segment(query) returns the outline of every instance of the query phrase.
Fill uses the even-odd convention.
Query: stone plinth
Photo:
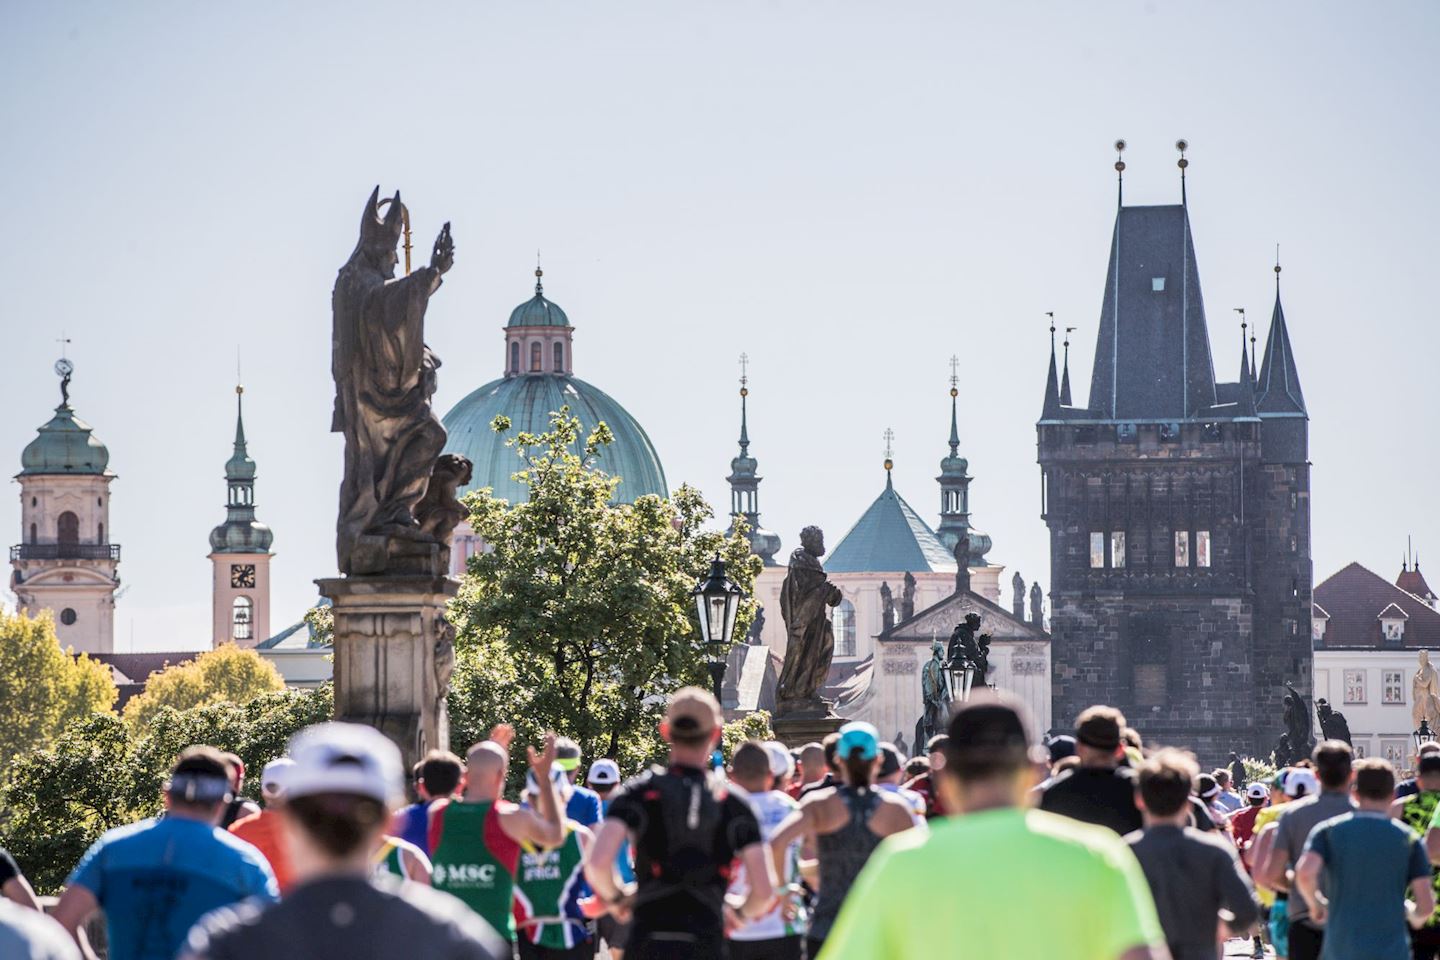
[[[334,617],[334,696],[336,720],[368,724],[380,730],[400,747],[407,769],[431,749],[449,747],[446,695],[454,663],[454,629],[444,618],[445,603],[458,592],[459,581],[445,576],[354,576],[317,580],[321,594],[332,600]]]
[[[830,703],[817,699],[806,709],[791,709],[775,717],[772,726],[777,739],[793,750],[811,742],[823,741],[824,737],[837,731],[847,720],[833,714]]]

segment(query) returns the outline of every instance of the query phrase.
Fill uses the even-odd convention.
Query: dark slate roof
[[[90,654],[91,658],[111,666],[135,683],[143,685],[150,675],[168,666],[193,660],[198,654],[197,650],[177,652],[101,653]]]
[[[1306,414],[1306,409],[1277,287],[1270,329],[1257,383],[1257,410],[1262,414]]]
[[[1409,615],[1405,611],[1393,602],[1388,605],[1377,615],[1377,619],[1383,620],[1388,619],[1398,619],[1409,620]]]
[[[1186,207],[1182,205],[1123,207],[1117,212],[1098,334],[1088,407],[1098,415],[1116,419],[1184,419],[1216,404],[1215,379],[1196,261]],[[1153,289],[1155,278],[1164,278],[1164,290]]]
[[[957,568],[954,558],[923,519],[896,492],[887,472],[886,487],[824,561],[824,567],[829,573],[854,572],[954,572]]]
[[[1395,584],[1400,588],[1416,596],[1423,598],[1434,597],[1434,593],[1419,570],[1418,562],[1412,567],[1405,565]]]
[[[1323,648],[1384,647],[1379,615],[1393,605],[1408,615],[1403,640],[1406,647],[1440,647],[1440,614],[1418,598],[1357,563],[1353,562],[1314,588],[1314,601],[1330,614],[1324,638],[1316,646]]]

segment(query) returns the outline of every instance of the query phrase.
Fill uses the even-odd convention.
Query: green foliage
[[[327,603],[308,609],[302,619],[309,626],[311,635],[310,644],[314,646],[329,646],[333,645],[334,615],[333,607]]]
[[[657,732],[665,697],[684,684],[710,685],[690,592],[719,552],[731,577],[748,594],[761,567],[741,528],[729,536],[701,529],[713,512],[694,489],[683,485],[669,500],[645,495],[632,505],[610,503],[619,480],[596,468],[596,455],[612,438],[602,421],[581,444],[578,421],[565,409],[552,414],[548,433],[521,433],[509,441],[518,456],[516,479],[529,488],[528,500],[512,505],[482,490],[467,497],[471,526],[489,549],[474,556],[449,615],[457,630],[457,668],[450,699],[453,748],[464,749],[499,720],[516,724],[521,742],[535,742],[546,728],[574,737],[588,757],[612,756],[628,771],[664,755]],[[735,628],[741,636],[754,616],[754,602],[743,599]],[[496,431],[509,429],[509,422],[497,417]]]
[[[97,712],[110,712],[118,695],[108,667],[86,656],[74,657],[59,646],[50,612],[46,611],[33,618],[23,611],[13,614],[0,610],[0,764],[24,750],[50,743],[71,720]]]
[[[771,723],[771,717],[768,711],[759,710],[748,714],[738,720],[725,724],[723,731],[722,749],[725,761],[729,763],[737,747],[746,740],[766,741],[775,739]]]
[[[148,724],[165,706],[182,711],[210,704],[222,703],[243,704],[263,694],[284,690],[283,679],[275,667],[253,650],[243,649],[228,643],[213,650],[200,653],[194,660],[172,665],[151,675],[147,680],[143,691],[126,704],[124,714],[126,721],[136,725]]]
[[[315,690],[266,693],[240,706],[226,701],[183,711],[161,706],[143,727],[127,723],[110,714],[93,714],[75,722],[49,747],[24,753],[11,764],[0,798],[6,817],[0,828],[0,845],[10,850],[40,892],[55,892],[88,846],[106,830],[159,813],[161,789],[176,755],[188,745],[205,743],[238,753],[252,772],[245,793],[258,797],[258,773],[267,761],[283,754],[288,738],[302,727],[329,719],[334,705],[329,684]]]
[[[1268,761],[1252,757],[1243,757],[1242,762],[1244,767],[1247,783],[1260,782],[1268,783],[1277,771],[1276,767]]]

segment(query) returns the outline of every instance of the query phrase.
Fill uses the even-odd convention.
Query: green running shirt
[[[525,940],[542,947],[560,950],[570,949],[587,939],[584,916],[579,907],[579,891],[583,885],[583,856],[576,821],[566,819],[564,823],[565,837],[559,846],[547,850],[523,844],[515,894],[516,910]]]
[[[430,811],[429,845],[432,852],[432,886],[456,896],[484,919],[505,939],[514,942],[515,928],[512,908],[515,879],[521,851],[520,845],[502,830],[499,818],[500,805],[507,802],[467,802],[441,800]]]

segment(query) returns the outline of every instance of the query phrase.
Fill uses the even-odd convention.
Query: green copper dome
[[[22,475],[66,474],[73,475],[107,475],[108,449],[93,433],[89,425],[75,416],[67,400],[56,408],[54,417],[38,430],[39,435],[25,447],[22,456]]]
[[[515,450],[505,442],[521,431],[537,433],[549,430],[549,413],[567,405],[580,422],[582,438],[600,421],[607,423],[615,441],[600,451],[596,466],[622,480],[615,494],[617,502],[631,503],[645,494],[669,496],[661,462],[646,432],[624,407],[598,388],[575,377],[553,374],[535,374],[498,379],[482,386],[457,403],[443,419],[449,437],[444,452],[465,455],[474,465],[473,480],[461,493],[489,487],[496,496],[515,504],[528,498],[527,489],[510,476],[524,467]],[[503,414],[512,421],[511,429],[500,435],[491,430],[492,419]]]
[[[570,323],[566,314],[560,307],[544,297],[541,279],[543,272],[537,268],[536,275],[535,295],[529,300],[516,307],[512,312],[507,327],[536,326],[569,327]]]

